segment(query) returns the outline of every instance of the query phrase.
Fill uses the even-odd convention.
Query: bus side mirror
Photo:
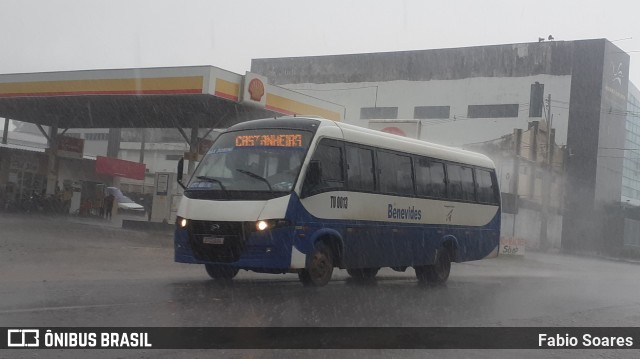
[[[184,158],[180,158],[178,162],[177,169],[177,181],[183,189],[186,189],[182,181],[183,177],[184,163]]]

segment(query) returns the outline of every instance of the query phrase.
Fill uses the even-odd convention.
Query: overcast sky
[[[112,68],[211,65],[239,73],[249,70],[251,58],[316,55],[457,47],[536,41],[551,34],[558,40],[601,38],[616,40],[615,44],[631,54],[631,81],[640,86],[640,0],[577,1],[453,0],[432,1],[418,0],[393,1],[351,0],[194,1],[46,0],[0,0],[0,73],[11,73]]]

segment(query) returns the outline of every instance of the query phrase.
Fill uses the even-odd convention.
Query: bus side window
[[[460,170],[460,166],[455,165],[447,164],[447,175],[448,191],[448,195],[450,199],[462,199],[462,186]]]
[[[492,186],[493,194],[493,203],[500,205],[501,201],[500,196],[500,191],[496,173],[495,170],[492,170],[491,173]]]
[[[318,146],[312,158],[306,173],[302,191],[302,196],[304,197],[322,192],[328,190],[339,190],[344,188],[344,177],[342,148],[337,144],[335,145],[327,143],[328,141],[322,140]]]
[[[415,168],[416,176],[416,191],[418,196],[422,196],[434,198],[446,198],[446,185],[444,168],[444,164],[439,162],[431,161],[425,158],[417,158],[415,162],[416,164]]]
[[[472,168],[453,164],[447,164],[447,172],[449,187],[449,198],[454,199],[468,201],[475,201],[475,191]]]
[[[373,151],[371,150],[354,146],[346,145],[347,170],[347,174],[349,190],[362,191],[375,191],[375,184],[373,166]]]
[[[478,202],[482,203],[493,204],[497,204],[498,202],[496,195],[496,189],[494,185],[491,172],[484,170],[476,169],[476,178],[477,186]]]
[[[463,200],[470,201],[476,201],[475,187],[474,182],[473,173],[473,169],[469,167],[461,167],[462,170],[461,175],[462,173],[463,196]]]
[[[412,175],[411,157],[383,151],[377,151],[379,180],[379,188],[381,193],[387,193],[405,195],[414,195]]]

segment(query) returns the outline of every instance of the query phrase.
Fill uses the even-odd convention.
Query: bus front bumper
[[[230,263],[213,262],[199,259],[196,257],[191,247],[188,231],[183,229],[176,229],[174,236],[174,262],[194,264],[218,264],[229,265],[241,269],[251,270],[259,272],[280,272],[284,273],[290,271],[292,249],[293,241],[285,230],[272,231],[268,236],[262,235],[252,234],[247,242],[246,247],[238,260]]]

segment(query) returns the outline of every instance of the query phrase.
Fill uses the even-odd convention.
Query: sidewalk
[[[115,214],[111,220],[107,220],[103,218],[93,217],[83,217],[71,216],[65,217],[70,222],[97,226],[109,228],[115,228],[127,230],[132,230],[146,232],[158,232],[173,233],[174,225],[165,223],[153,222],[146,221],[146,217],[137,217]]]
[[[70,216],[62,216],[56,217],[62,220],[68,221],[70,222],[91,225],[112,228],[122,228],[122,218],[118,216],[114,216],[109,220],[104,218],[94,217],[85,217],[69,215]]]
[[[18,218],[23,219],[28,219],[32,224],[41,221],[62,223],[67,222],[88,225],[104,228],[143,232],[160,232],[172,234],[175,226],[171,223],[148,222],[146,217],[124,215],[120,214],[114,214],[112,218],[108,220],[104,218],[94,216],[88,217],[72,215],[36,213],[28,213],[0,212],[0,218],[4,220],[11,221]]]

